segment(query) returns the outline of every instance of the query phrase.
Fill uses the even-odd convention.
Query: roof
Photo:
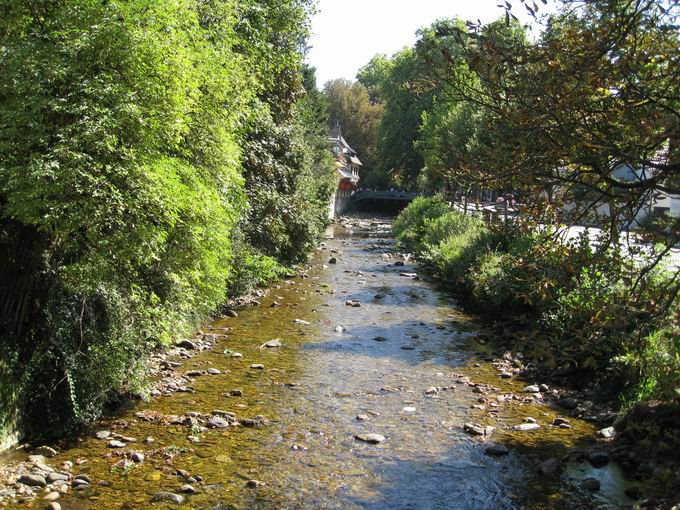
[[[359,166],[363,166],[363,165],[360,160],[356,156],[352,155],[350,157],[350,161],[354,164]]]
[[[349,179],[354,182],[358,181],[359,180],[358,176],[353,175],[352,173],[342,168],[339,168],[338,171],[341,175],[341,179],[345,178]]]

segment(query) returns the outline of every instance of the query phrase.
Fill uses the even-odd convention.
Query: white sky
[[[406,46],[411,46],[416,40],[415,32],[420,28],[429,25],[438,18],[459,16],[463,19],[480,20],[484,23],[492,21],[504,15],[504,11],[498,7],[500,0],[318,0],[319,11],[312,21],[313,34],[309,43],[311,47],[307,60],[313,66],[317,68],[317,81],[320,88],[329,80],[337,78],[355,79],[358,70],[367,63],[377,53],[393,54]],[[527,21],[523,7],[518,1],[512,11],[523,21]]]

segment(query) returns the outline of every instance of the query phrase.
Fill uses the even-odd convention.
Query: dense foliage
[[[680,391],[680,333],[672,315],[654,315],[649,312],[650,303],[663,303],[669,275],[661,271],[640,272],[641,262],[635,262],[615,251],[597,252],[584,238],[565,243],[556,242],[554,230],[530,231],[517,225],[490,229],[479,219],[452,209],[440,198],[418,198],[403,211],[394,223],[394,232],[401,242],[415,251],[423,262],[473,309],[493,322],[530,361],[558,376],[579,373],[581,383],[596,379],[609,385],[615,395],[621,392],[630,402],[645,399],[674,399]],[[629,288],[634,283],[641,288],[636,299],[630,299]]]
[[[65,2],[16,2],[0,1],[0,281],[0,379],[3,383],[1,408],[9,410],[18,393],[28,432],[49,433],[95,418],[114,391],[142,390],[146,353],[189,331],[233,294],[278,273],[279,264],[301,261],[325,224],[333,168],[318,135],[327,123],[323,110],[312,116],[314,94],[305,92],[302,59],[311,4],[305,0],[272,1],[108,2],[73,0]],[[49,414],[51,430],[35,428]]]

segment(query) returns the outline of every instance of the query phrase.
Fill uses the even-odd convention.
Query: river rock
[[[561,417],[557,417],[553,420],[552,424],[555,426],[571,425],[569,420],[565,418]]]
[[[504,371],[499,374],[499,377],[505,379],[509,379],[513,377],[513,374],[509,372]]]
[[[590,464],[597,468],[603,467],[609,463],[610,459],[609,455],[604,452],[592,452],[588,454],[587,459]]]
[[[379,434],[375,433],[360,433],[362,434],[357,434],[353,437],[358,440],[372,444],[378,444],[383,442],[387,439],[385,437]]]
[[[503,456],[508,454],[510,452],[506,446],[499,444],[495,444],[491,445],[485,449],[486,454],[493,456]]]
[[[347,300],[345,303],[346,306],[355,307],[361,307],[361,303],[357,300]]]
[[[213,428],[227,428],[230,426],[230,422],[228,421],[224,418],[220,416],[212,416],[208,422],[208,427]]]
[[[59,499],[61,495],[59,492],[55,491],[49,493],[43,497],[43,500],[48,501],[55,501]]]
[[[185,502],[185,497],[181,495],[172,493],[170,492],[162,491],[155,494],[152,498],[151,502],[165,502],[180,505]]]
[[[126,446],[124,442],[117,440],[111,440],[110,442],[109,440],[108,447],[111,448],[115,449],[119,448],[123,448]]]
[[[23,474],[17,481],[22,484],[33,487],[45,487],[47,484],[46,480],[43,476],[35,474]]]
[[[139,452],[133,452],[131,456],[131,460],[136,463],[140,463],[144,461],[145,460],[145,456],[143,453]]]
[[[239,359],[243,358],[243,355],[241,353],[237,352],[233,352],[232,354],[231,352],[231,357],[235,359]]]
[[[557,400],[556,404],[561,407],[568,410],[573,410],[577,408],[579,403],[577,399],[571,398],[564,398]]]
[[[600,489],[600,481],[594,478],[590,477],[589,478],[585,478],[581,483],[581,485],[584,489],[592,491],[596,491]]]
[[[53,472],[48,474],[46,478],[47,482],[51,484],[57,481],[68,481],[71,477],[67,474],[60,473],[56,472]]]
[[[438,394],[439,392],[438,388],[434,387],[430,387],[425,390],[425,394],[429,395]]]
[[[341,333],[347,330],[346,329],[344,326],[340,325],[339,325],[335,327],[335,332]]]
[[[253,363],[255,364],[251,364],[250,367],[251,369],[260,370],[264,370],[265,366],[263,364]]]
[[[530,423],[524,423],[517,425],[513,427],[513,430],[518,431],[528,431],[540,429],[542,427],[537,423],[532,423],[528,422]]]
[[[45,457],[46,458],[53,458],[57,455],[57,451],[55,449],[48,446],[43,446],[36,448],[33,453],[36,455],[41,455]]]
[[[374,299],[380,300],[384,298],[386,296],[383,294],[379,293],[374,295]]]
[[[53,501],[54,502],[50,502],[46,507],[45,506],[46,510],[62,510],[62,509],[61,505],[57,502]]]
[[[247,489],[248,488],[253,489],[257,489],[267,484],[264,482],[257,480],[252,479],[247,481],[245,485]]]
[[[230,309],[225,312],[225,315],[228,317],[234,318],[238,317],[238,313],[234,310]]]
[[[472,435],[483,436],[488,436],[492,434],[494,430],[494,427],[488,426],[484,426],[479,424],[473,423],[465,423],[463,427],[464,431]]]
[[[219,369],[213,368],[209,368],[208,367],[207,372],[209,375],[219,375],[222,373]]]
[[[300,319],[294,319],[294,323],[302,325],[309,325],[312,324],[308,321]]]
[[[528,393],[539,393],[540,391],[540,389],[538,385],[528,385],[523,388],[523,392]]]
[[[185,484],[179,488],[179,492],[181,493],[188,494],[195,494],[198,492],[196,488],[189,484]]]
[[[561,472],[563,467],[561,462],[557,459],[547,459],[540,464],[540,470],[544,475],[549,476],[556,476]]]
[[[80,474],[75,476],[74,481],[77,480],[82,481],[88,484],[91,484],[92,480],[91,480],[90,476],[89,476],[85,474]]]
[[[356,420],[361,421],[366,421],[370,419],[370,417],[366,414],[360,414],[356,416]]]
[[[336,257],[332,257],[328,260],[328,264],[337,264],[337,260],[338,261]]]
[[[193,342],[187,339],[185,339],[178,343],[177,346],[188,350],[198,350],[198,345]]]
[[[373,338],[373,340],[379,342],[383,342],[387,341],[387,338],[383,336],[377,336]]]
[[[276,338],[266,342],[260,346],[260,349],[265,348],[278,348],[282,347],[282,342],[280,339]]]
[[[230,391],[229,395],[233,397],[239,397],[243,396],[243,391],[240,389],[235,389]]]
[[[607,439],[614,437],[615,433],[615,431],[614,427],[608,427],[598,431],[597,434],[599,437]]]

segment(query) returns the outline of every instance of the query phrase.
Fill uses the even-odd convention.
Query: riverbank
[[[254,304],[203,328],[203,332],[160,360],[155,396],[147,402],[132,401],[82,434],[49,445],[51,449],[18,451],[3,467],[3,506],[41,509],[51,497],[65,509],[108,509],[161,507],[186,503],[195,508],[499,508],[624,508],[634,503],[623,494],[627,486],[614,462],[593,466],[587,458],[602,450],[604,442],[596,437],[597,428],[574,412],[545,405],[564,394],[558,389],[541,387],[542,381],[527,381],[521,356],[496,352],[489,342],[480,342],[480,324],[459,310],[454,299],[435,289],[419,271],[411,256],[398,250],[389,235],[389,223],[382,220],[350,220],[338,226],[307,267],[273,287]],[[600,481],[600,489],[582,487],[588,477]],[[539,392],[524,389],[536,382]]]

